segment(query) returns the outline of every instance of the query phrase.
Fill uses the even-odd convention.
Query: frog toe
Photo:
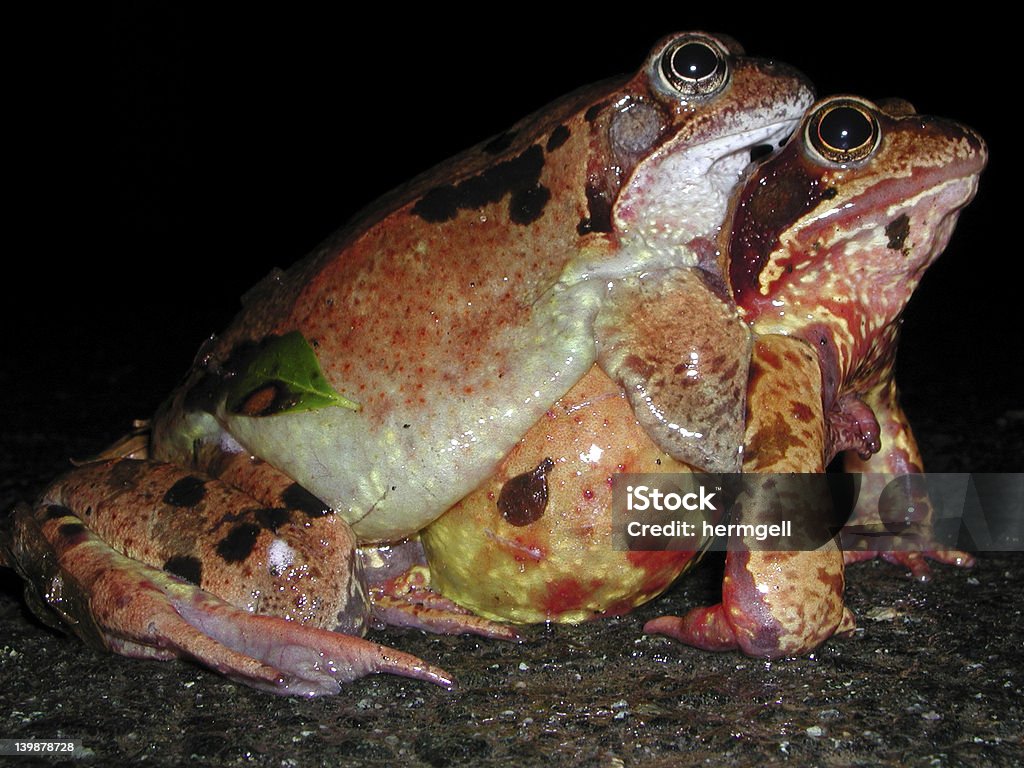
[[[378,623],[417,629],[438,634],[472,634],[493,639],[518,641],[522,639],[518,631],[511,626],[474,614],[430,588],[429,568],[422,566],[413,566],[403,574],[371,587],[370,591],[373,607],[373,617]]]

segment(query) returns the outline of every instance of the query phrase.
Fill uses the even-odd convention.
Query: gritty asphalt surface
[[[94,35],[68,34],[102,53],[101,72],[88,71],[90,56],[71,56],[50,34],[39,49],[68,62],[44,99],[60,107],[52,125],[67,126],[70,113],[82,118],[49,148],[59,168],[39,176],[51,218],[6,284],[0,393],[0,512],[33,496],[75,456],[90,456],[150,413],[187,367],[200,340],[230,319],[246,286],[309,249],[358,206],[436,160],[501,129],[557,93],[636,65],[657,35],[683,28],[727,29],[758,55],[774,55],[800,67],[826,92],[905,96],[925,109],[965,120],[986,136],[993,158],[978,198],[962,218],[949,250],[929,272],[907,314],[899,360],[904,402],[931,472],[1019,472],[1024,470],[1024,403],[1017,289],[992,266],[1007,258],[996,203],[1010,187],[1011,143],[1000,143],[998,101],[972,81],[958,89],[949,79],[966,74],[935,53],[983,38],[992,72],[1001,46],[958,25],[956,41],[901,34],[898,47],[878,24],[860,47],[886,56],[856,58],[808,44],[802,34],[759,32],[760,20],[737,29],[740,19],[658,19],[642,29],[615,29],[615,45],[590,48],[613,33],[591,26],[555,34],[544,25],[491,25],[473,37],[453,29],[426,40],[417,27],[373,38],[381,49],[370,68],[334,19],[236,16],[192,18],[184,11],[112,13]],[[972,571],[938,566],[929,584],[911,582],[897,567],[874,561],[848,569],[846,601],[858,618],[854,636],[829,641],[811,656],[768,663],[731,653],[709,654],[641,633],[644,620],[717,600],[720,564],[705,561],[663,597],[628,616],[579,626],[533,626],[520,645],[389,629],[373,637],[445,667],[459,682],[454,692],[395,677],[358,680],[333,699],[287,699],[254,692],[185,662],[134,662],[90,649],[42,626],[27,614],[14,575],[0,568],[0,738],[80,739],[85,751],[74,765],[415,766],[929,766],[1016,766],[1024,763],[1024,552],[982,553]],[[430,60],[429,76],[410,86],[404,67]],[[55,765],[72,761],[0,758],[0,764]]]

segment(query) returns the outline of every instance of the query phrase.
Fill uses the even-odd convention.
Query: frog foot
[[[402,574],[370,587],[370,597],[372,605],[372,617],[377,624],[413,628],[439,634],[473,634],[493,639],[520,641],[521,635],[512,627],[474,614],[432,589],[430,585],[430,571],[425,565],[414,565]]]
[[[359,638],[266,615],[253,615],[230,604],[178,576],[131,559],[112,549],[67,508],[51,505],[34,511],[22,505],[15,513],[4,557],[30,584],[25,596],[36,613],[55,625],[70,630],[90,644],[129,656],[154,659],[189,658],[248,686],[284,695],[314,696],[338,693],[342,684],[379,671],[414,678],[451,688],[454,682],[446,672],[415,657]]]
[[[881,449],[881,430],[873,409],[855,394],[845,394],[836,401],[827,419],[828,443],[833,455],[849,450],[855,451],[860,458],[866,460]]]
[[[778,658],[806,653],[816,648],[832,636],[848,634],[856,628],[854,618],[842,601],[843,582],[841,554],[831,547],[825,551],[775,552],[730,552],[727,559],[722,602],[712,606],[693,609],[683,617],[665,616],[648,621],[643,628],[644,634],[659,634],[672,637],[686,644],[710,651],[740,650],[746,655],[763,658]]]
[[[921,582],[931,581],[932,573],[928,559],[942,564],[971,569],[976,563],[975,556],[963,551],[932,546],[917,550],[909,551],[905,550],[897,551],[854,550],[844,552],[844,560],[847,565],[863,562],[877,558],[907,569],[911,578]]]

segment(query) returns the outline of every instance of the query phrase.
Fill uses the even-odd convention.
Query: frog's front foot
[[[882,473],[869,464],[849,455],[845,462],[848,470],[859,472],[861,480],[857,504],[849,522],[842,531],[842,543],[846,565],[877,559],[905,568],[913,579],[923,582],[930,580],[932,575],[928,560],[957,567],[972,568],[976,558],[970,553],[945,546],[936,540],[933,524],[934,512],[924,475],[908,471],[893,458],[885,457],[894,469]],[[906,450],[917,458],[915,444]]]

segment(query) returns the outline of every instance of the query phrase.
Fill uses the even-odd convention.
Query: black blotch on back
[[[545,207],[551,196],[550,190],[538,183],[535,187],[529,189],[517,191],[513,193],[509,203],[509,210],[510,218],[513,223],[524,225],[537,220],[542,214]]]
[[[181,555],[169,558],[165,563],[163,567],[164,570],[198,586],[201,584],[202,566],[201,562],[197,558],[190,556]]]
[[[179,480],[166,492],[163,498],[164,503],[177,507],[193,507],[202,501],[206,494],[205,480],[201,477],[190,475]]]
[[[290,510],[285,508],[266,508],[255,510],[253,513],[260,526],[275,533],[281,526],[290,521]]]
[[[282,493],[281,500],[289,509],[296,509],[311,517],[320,517],[328,514],[332,511],[326,504],[299,484],[294,483]]]
[[[538,183],[544,164],[544,154],[540,145],[534,145],[515,157],[501,162],[474,176],[457,183],[439,186],[426,193],[411,210],[414,214],[431,223],[439,223],[451,220],[462,210],[472,210],[500,201],[507,195],[512,194],[510,216],[515,223],[526,224],[536,220],[550,196],[549,192]]]
[[[219,556],[229,563],[244,561],[251,554],[260,531],[260,527],[252,523],[243,523],[233,527],[225,537],[218,544],[216,550]]]
[[[546,151],[550,152],[562,146],[568,139],[570,135],[570,131],[568,127],[564,125],[559,125],[550,135],[546,145]]]

